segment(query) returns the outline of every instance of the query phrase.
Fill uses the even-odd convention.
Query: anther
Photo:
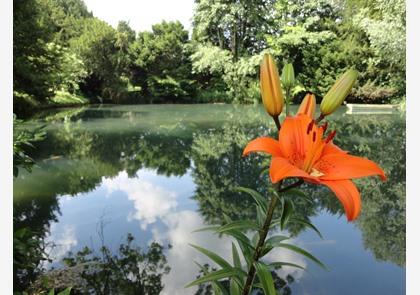
[[[316,132],[315,131],[313,132],[312,141],[315,142],[316,140]]]
[[[309,124],[307,128],[307,134],[309,134],[312,129],[315,122],[314,121],[313,119]]]
[[[327,129],[328,127],[328,122],[325,122],[321,127],[321,129],[322,127],[324,134]]]
[[[336,135],[336,131],[335,130],[331,132],[328,136],[325,141],[325,143],[327,143],[332,140],[335,136]]]

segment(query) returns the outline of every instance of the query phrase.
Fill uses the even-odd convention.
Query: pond
[[[201,227],[222,222],[226,216],[234,219],[254,219],[256,214],[250,198],[235,191],[236,185],[259,189],[267,186],[267,178],[263,171],[268,158],[259,154],[242,159],[241,154],[248,140],[261,136],[275,136],[275,127],[261,106],[203,105],[131,105],[127,106],[94,106],[56,110],[40,113],[25,123],[29,129],[43,124],[47,134],[46,139],[36,143],[31,155],[37,163],[31,174],[21,170],[18,178],[14,180],[14,230],[27,227],[38,233],[40,243],[44,243],[52,261],[43,264],[46,269],[63,267],[62,261],[71,250],[74,254],[86,246],[97,252],[104,245],[115,254],[130,232],[138,246],[145,250],[153,240],[164,246],[166,263],[171,269],[159,278],[163,287],[161,294],[206,294],[204,288],[183,288],[201,273],[194,262],[207,263],[205,257],[188,244],[196,244],[213,250],[231,262],[231,241],[225,236],[220,237],[208,232],[192,232]],[[307,271],[287,267],[278,272],[286,294],[405,294],[405,117],[401,114],[346,114],[344,107],[329,119],[329,128],[339,130],[334,142],[350,153],[372,159],[384,169],[388,177],[387,183],[371,177],[355,181],[362,195],[362,215],[354,222],[348,224],[340,203],[326,188],[307,185],[314,202],[296,202],[297,214],[313,223],[322,232],[323,240],[313,231],[291,223],[286,232],[293,236],[293,243],[309,251],[326,264],[329,270],[325,270],[305,258],[287,250],[272,251],[266,259],[286,261],[303,265]]]

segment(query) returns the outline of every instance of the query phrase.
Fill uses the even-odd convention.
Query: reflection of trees
[[[119,171],[125,170],[133,177],[141,167],[152,168],[165,175],[183,175],[190,165],[187,151],[189,147],[188,140],[151,134],[142,135],[138,133],[127,134],[118,133],[100,133],[90,132],[84,128],[80,121],[72,122],[66,119],[63,128],[58,129],[54,132],[49,131],[46,140],[37,144],[37,148],[32,156],[37,160],[37,164],[32,173],[23,172],[14,182],[14,232],[24,228],[28,230],[26,234],[19,239],[19,246],[28,247],[32,243],[30,250],[44,249],[43,241],[48,234],[51,222],[57,221],[57,214],[59,214],[58,198],[62,195],[72,195],[93,190],[102,181],[102,177],[111,177],[117,175]],[[15,290],[24,290],[35,278],[41,270],[42,255],[33,255],[30,262],[31,266],[24,264],[14,264]],[[21,252],[15,251],[16,256]]]
[[[375,117],[349,117],[342,121],[341,129],[345,130],[345,134],[339,138],[351,152],[362,154],[380,164],[388,177],[387,181],[378,185],[378,180],[371,178],[360,179],[357,184],[362,194],[363,205],[362,214],[357,223],[363,234],[364,245],[373,252],[378,260],[390,261],[399,265],[405,265],[405,169],[406,158],[405,153],[405,120],[395,116],[383,120],[382,116]]]
[[[154,241],[145,252],[139,247],[133,244],[134,238],[131,234],[128,234],[126,243],[120,245],[117,254],[113,254],[111,250],[103,244],[98,254],[95,254],[92,250],[87,247],[75,254],[71,254],[63,260],[70,268],[83,267],[79,277],[84,281],[77,288],[83,294],[158,294],[163,290],[162,276],[169,273],[170,269],[163,251],[164,247]]]
[[[223,213],[234,219],[247,219],[256,217],[252,199],[248,196],[234,191],[235,187],[240,186],[244,186],[256,188],[264,191],[267,181],[260,175],[262,170],[260,165],[261,157],[256,157],[242,158],[242,154],[243,148],[251,136],[244,133],[243,129],[237,125],[224,126],[221,130],[205,132],[195,137],[193,142],[191,155],[194,165],[192,174],[196,185],[196,189],[194,197],[200,204],[200,211],[208,222],[215,223],[223,221]]]
[[[37,237],[45,237],[51,223],[59,212],[58,195],[71,195],[92,190],[102,181],[102,177],[113,177],[124,169],[132,178],[140,168],[154,169],[161,175],[183,175],[191,165],[196,188],[193,198],[198,201],[200,211],[208,223],[220,223],[224,213],[234,219],[254,219],[256,212],[250,197],[232,190],[237,186],[256,188],[264,194],[268,183],[266,174],[260,175],[269,157],[258,155],[242,158],[242,151],[247,142],[255,137],[269,134],[274,137],[273,128],[270,121],[251,108],[247,111],[219,112],[217,121],[223,121],[223,127],[204,118],[204,113],[194,114],[194,119],[183,118],[189,125],[178,121],[174,124],[167,118],[163,118],[165,124],[147,130],[134,128],[112,130],[90,128],[85,125],[89,120],[84,112],[79,112],[73,117],[59,117],[51,124],[59,124],[64,120],[62,127],[52,130],[47,128],[47,139],[37,144],[33,156],[38,162],[31,175],[24,172],[14,181],[14,230],[27,227],[37,232]],[[356,180],[363,199],[362,215],[356,223],[362,232],[365,247],[371,250],[378,259],[393,262],[399,265],[405,265],[405,127],[403,118],[378,116],[344,116],[330,119],[330,129],[339,129],[335,141],[338,145],[356,155],[362,155],[379,163],[389,177],[384,184],[374,177]],[[333,214],[343,214],[342,206],[327,188],[307,184],[304,190],[314,200],[313,205],[302,199],[294,198],[297,217],[308,220],[323,208]],[[299,234],[304,228],[303,224],[289,223],[289,232],[293,235]],[[142,114],[127,113],[122,114],[129,119]],[[103,116],[115,116],[113,112],[105,112]],[[156,118],[152,116],[148,128]],[[201,123],[194,124],[194,120]]]
[[[120,244],[118,251],[114,251],[105,245],[103,238],[101,236],[102,244],[98,254],[86,246],[75,254],[70,252],[63,260],[66,267],[52,270],[44,274],[30,287],[31,293],[36,294],[40,294],[45,289],[51,289],[62,290],[69,286],[73,288],[72,294],[102,294],[106,295],[113,294],[160,294],[163,288],[162,280],[162,276],[169,273],[170,268],[167,264],[163,246],[155,242],[151,243],[149,247],[144,250],[134,244],[134,237],[129,233],[125,243]]]

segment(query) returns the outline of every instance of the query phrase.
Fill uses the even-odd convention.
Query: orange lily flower
[[[331,133],[325,138],[326,124],[319,127],[313,119],[315,105],[313,96],[309,95],[302,103],[297,115],[286,117],[279,132],[279,141],[266,137],[258,138],[248,143],[243,153],[244,156],[252,152],[264,152],[272,155],[269,174],[272,182],[275,183],[288,177],[296,177],[301,178],[306,182],[325,185],[334,192],[344,208],[348,221],[352,221],[359,216],[361,208],[360,192],[350,179],[375,175],[379,175],[383,180],[387,180],[384,172],[376,163],[365,158],[350,155],[335,145],[332,140],[335,135],[335,131]]]

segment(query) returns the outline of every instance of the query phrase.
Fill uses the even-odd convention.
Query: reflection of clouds
[[[184,286],[194,280],[200,272],[194,261],[203,264],[208,263],[212,266],[215,266],[213,262],[188,244],[194,244],[211,250],[232,263],[231,245],[232,239],[227,236],[220,237],[210,231],[192,232],[206,226],[200,214],[192,210],[185,210],[179,211],[178,202],[176,193],[156,184],[153,178],[156,175],[144,175],[140,178],[129,178],[126,172],[120,172],[116,178],[103,178],[102,186],[106,188],[108,195],[117,191],[125,192],[129,200],[133,201],[135,210],[130,217],[139,220],[141,229],[145,230],[158,220],[165,226],[155,225],[149,228],[152,234],[152,239],[164,245],[171,244],[172,248],[168,250],[166,255],[168,264],[171,268],[170,273],[162,277],[164,288],[162,294],[195,294],[197,287],[185,289]],[[274,249],[264,257],[264,261],[269,262],[280,261],[294,263],[306,267],[305,259],[300,255],[286,249]],[[287,274],[291,274],[295,279],[301,278],[303,274],[302,270],[291,267],[285,267],[277,272],[280,277],[285,278]],[[296,241],[289,241],[293,245]]]
[[[193,231],[205,226],[199,213],[188,210],[169,214],[161,220],[168,228],[163,232],[153,229],[153,238],[160,243],[170,243],[173,247],[167,252],[167,259],[171,269],[170,273],[161,279],[165,287],[162,294],[192,294],[196,291],[197,287],[185,288],[183,287],[196,278],[199,272],[198,268],[193,261],[203,264],[210,261],[202,254],[188,244],[195,244],[206,248],[218,254],[227,260],[231,262],[231,239],[225,236],[221,238],[209,231],[192,233]]]
[[[147,225],[154,223],[159,218],[161,218],[171,211],[175,209],[177,205],[176,199],[177,195],[173,192],[171,192],[150,182],[142,180],[140,181],[136,178],[128,178],[128,174],[124,171],[119,173],[117,177],[111,179],[107,178],[103,179],[102,184],[107,190],[109,195],[110,194],[115,191],[123,191],[127,196],[129,200],[133,201],[136,212],[129,216],[129,218],[137,219],[141,222],[141,227],[144,231],[147,227]]]
[[[192,294],[196,291],[197,287],[193,287],[186,289],[183,287],[196,278],[199,272],[198,268],[194,263],[195,260],[201,264],[208,263],[214,266],[207,257],[188,245],[193,244],[201,246],[214,252],[221,256],[232,264],[231,244],[232,238],[225,236],[220,238],[210,231],[198,232],[193,233],[193,231],[205,226],[202,217],[195,211],[186,211],[170,213],[161,220],[168,228],[163,232],[156,229],[152,230],[154,240],[163,243],[170,243],[173,247],[168,252],[167,257],[168,263],[171,267],[171,272],[162,278],[163,283],[165,287],[162,294]],[[305,259],[300,255],[285,249],[274,249],[269,254],[264,257],[264,261],[269,262],[280,261],[294,263],[306,267]],[[296,280],[303,276],[303,270],[291,267],[285,267],[276,272],[280,277],[285,278],[287,274],[291,274]],[[296,243],[291,240],[290,243]]]
[[[304,257],[290,250],[282,248],[275,248],[269,252],[266,256],[264,256],[262,260],[269,263],[274,262],[287,262],[296,264],[301,266],[305,268],[307,264]],[[294,279],[298,281],[304,274],[304,270],[295,267],[287,266],[283,266],[282,268],[276,271],[277,275],[281,278],[285,278],[289,274],[294,277]],[[285,241],[285,243],[290,244],[301,247],[300,243],[295,239],[290,239]],[[275,235],[284,235],[289,236],[285,233],[276,232]]]
[[[48,253],[50,253],[49,257],[55,262],[59,262],[68,252],[72,248],[77,245],[77,243],[75,227],[71,225],[65,225],[62,227],[58,227],[56,223],[52,223],[50,231],[50,234],[46,240],[48,245],[46,251]]]

